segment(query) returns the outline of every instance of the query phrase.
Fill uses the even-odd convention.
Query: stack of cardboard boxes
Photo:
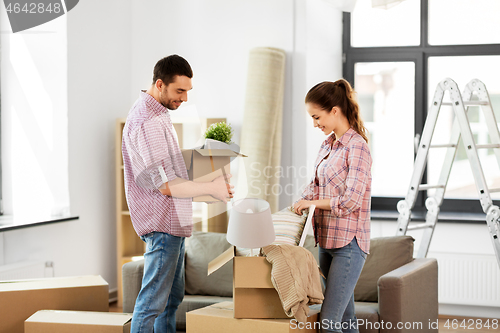
[[[208,267],[208,274],[212,273],[233,259],[233,302],[224,302],[186,313],[187,333],[205,332],[210,333],[228,333],[232,332],[245,333],[260,332],[258,333],[295,332],[306,333],[318,332],[318,311],[310,311],[307,323],[299,323],[293,318],[289,318],[284,311],[278,294],[271,281],[271,264],[263,257],[250,257],[236,256],[236,247],[231,247],[211,262]]]
[[[53,333],[62,332],[85,332],[81,329],[83,324],[99,326],[102,333],[121,332],[128,332],[131,318],[131,314],[122,314],[118,319],[116,314],[109,313],[109,289],[108,284],[101,276],[82,276],[78,277],[52,278],[32,280],[8,281],[0,282],[0,333],[38,333],[49,332]],[[58,310],[56,311],[42,311],[44,310]]]

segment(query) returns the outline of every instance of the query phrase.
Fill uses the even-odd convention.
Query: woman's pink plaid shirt
[[[343,247],[352,241],[355,236],[360,247],[364,252],[369,253],[370,241],[371,170],[372,160],[367,143],[356,131],[351,128],[337,141],[334,134],[328,137],[322,144],[315,163],[315,175],[302,194],[302,199],[313,200],[330,199],[331,210],[324,210],[316,209],[313,223],[316,241],[322,248],[330,249]],[[327,156],[325,163],[319,163]]]

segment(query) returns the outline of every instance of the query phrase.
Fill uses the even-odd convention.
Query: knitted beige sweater
[[[280,297],[285,313],[290,317],[294,316],[298,322],[306,323],[309,312],[308,304],[321,304],[324,298],[321,285],[319,270],[316,260],[310,251],[302,247],[289,245],[270,245],[261,249],[272,266],[271,278],[272,282]]]

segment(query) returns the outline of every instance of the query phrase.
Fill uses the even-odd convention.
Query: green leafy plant
[[[233,135],[233,131],[230,124],[228,124],[224,122],[218,122],[220,123],[215,123],[210,126],[206,131],[205,134],[205,138],[207,139],[211,139],[227,143],[227,144],[231,143],[231,140]]]

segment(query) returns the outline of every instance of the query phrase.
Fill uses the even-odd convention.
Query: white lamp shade
[[[271,244],[275,239],[274,227],[271,214],[270,206],[268,202],[264,200],[255,198],[247,198],[234,201],[228,224],[227,237],[228,242],[236,246],[244,248],[260,248]]]

